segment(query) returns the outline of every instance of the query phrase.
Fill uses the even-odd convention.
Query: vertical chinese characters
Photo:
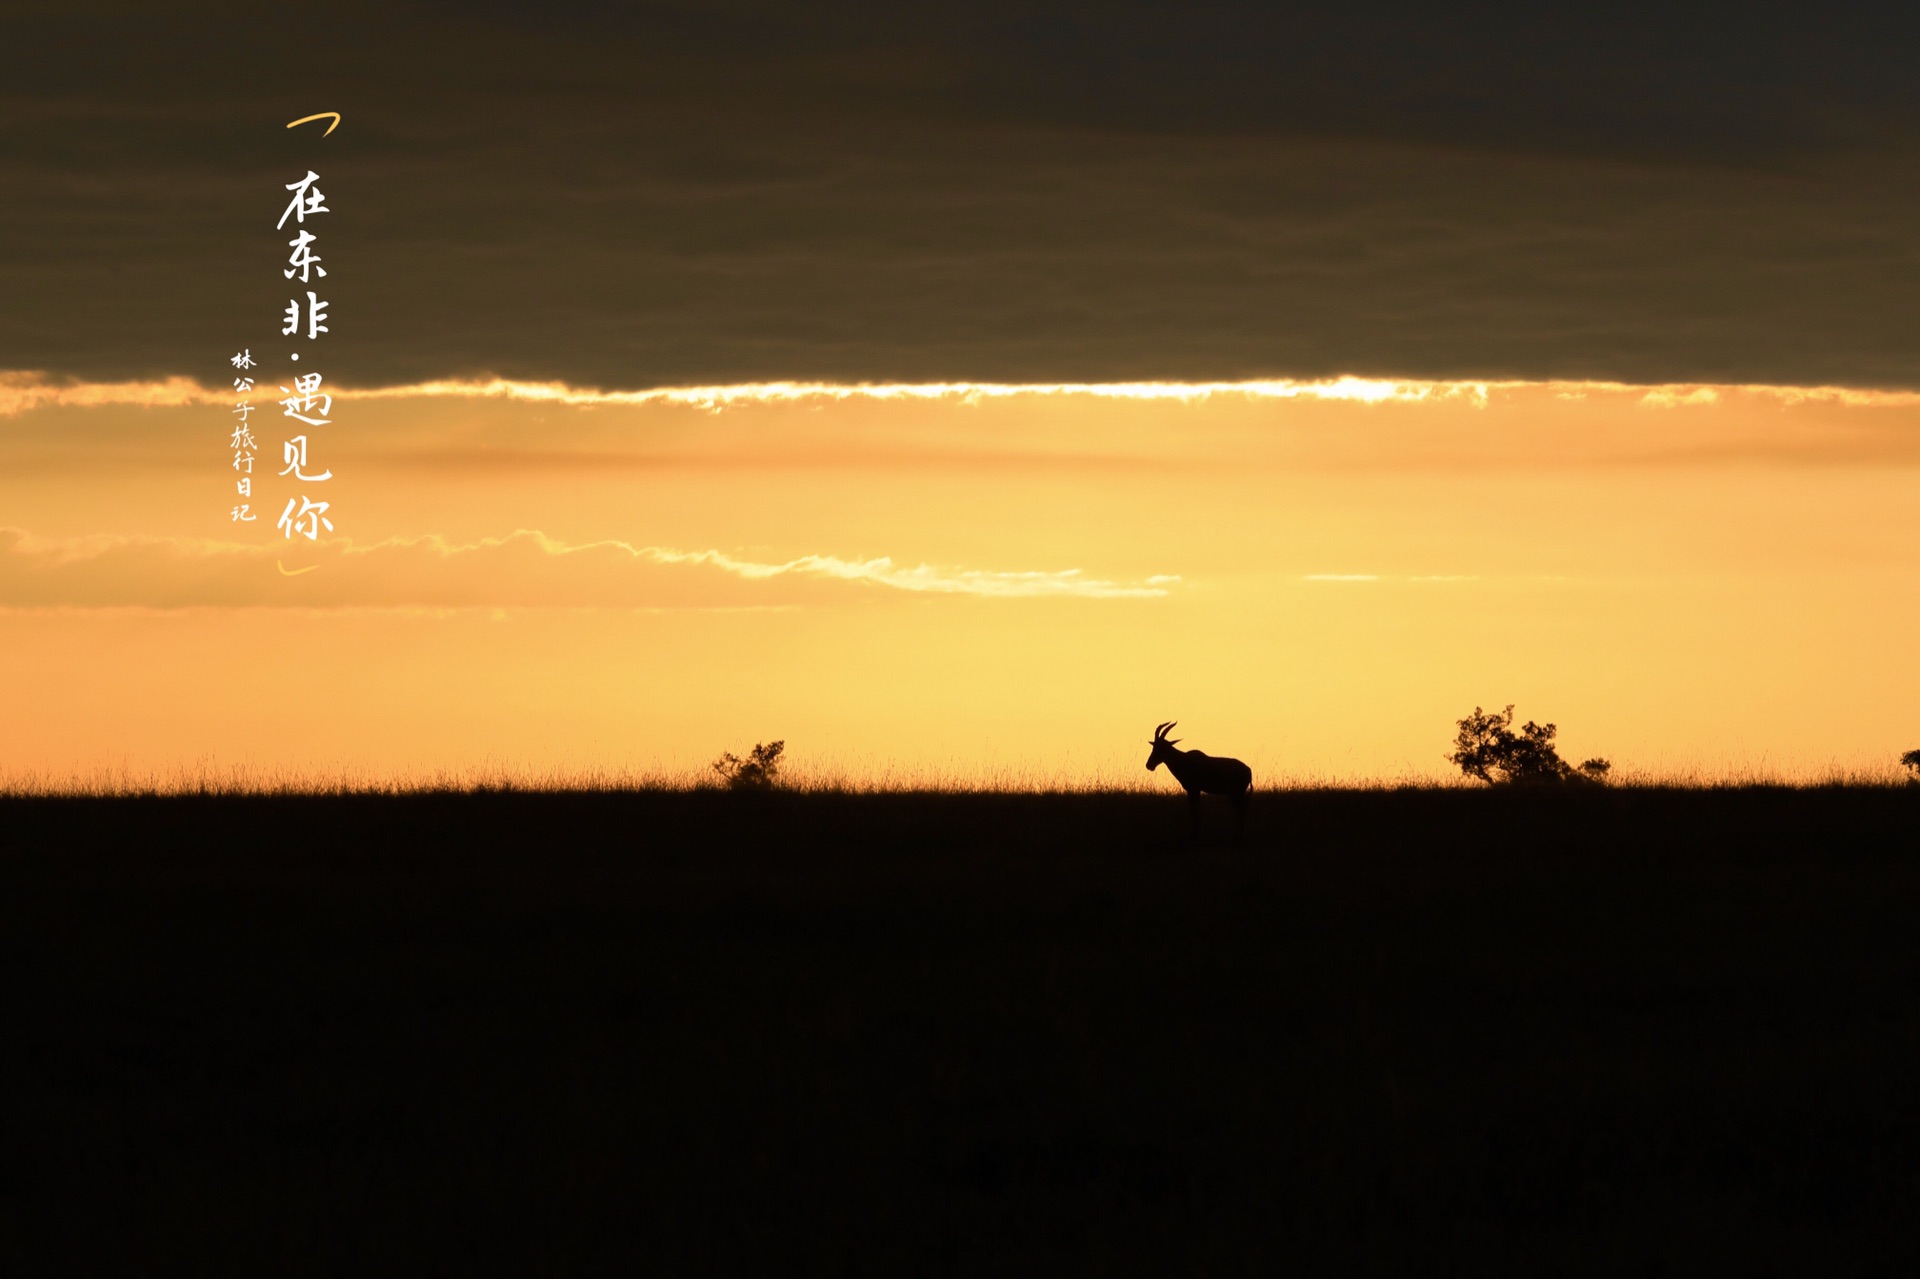
[[[314,247],[320,238],[304,227],[308,217],[330,212],[316,172],[308,170],[304,178],[285,186],[292,196],[276,227],[284,232],[290,219],[295,223],[296,237],[286,243],[291,250],[283,276],[291,282],[297,276],[300,284],[316,284],[329,275]],[[330,426],[333,396],[320,390],[324,376],[311,371],[291,376],[291,386],[281,384],[283,416],[311,428]],[[280,335],[311,343],[329,331],[328,302],[314,289],[305,289],[288,301]],[[329,501],[315,500],[304,491],[288,499],[275,527],[289,539],[297,534],[316,541],[321,531],[333,531]],[[333,476],[331,469],[312,461],[310,436],[305,431],[282,441],[281,455],[286,467],[277,473],[302,485],[329,482]],[[289,358],[296,363],[303,357],[295,350]]]
[[[255,365],[248,348],[230,357],[229,362],[236,372],[231,385],[241,397],[235,404],[231,414],[239,419],[230,436],[229,446],[233,453],[232,467],[237,474],[236,487],[238,497],[251,499],[252,493],[252,468],[257,445],[248,424],[253,405],[245,398],[251,391],[255,381],[245,374]],[[250,502],[240,502],[231,507],[230,518],[231,522],[254,522],[257,518],[252,512]]]

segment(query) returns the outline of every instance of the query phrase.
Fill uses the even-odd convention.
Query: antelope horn
[[[1163,740],[1168,731],[1175,725],[1177,721],[1168,721],[1156,727],[1155,734],[1155,740]]]

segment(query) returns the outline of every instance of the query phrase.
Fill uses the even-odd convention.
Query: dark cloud
[[[1920,234],[1914,220],[1920,88],[1905,66],[1920,13],[1890,6],[1617,6],[1569,17],[1547,6],[660,4],[567,6],[9,7],[0,40],[0,365],[95,377],[212,376],[230,346],[277,347],[280,184],[316,168],[334,210],[320,225],[334,309],[328,367],[361,383],[487,372],[615,387],[775,379],[1020,381],[1374,374],[1920,385]],[[279,126],[321,108],[347,116],[332,139]]]

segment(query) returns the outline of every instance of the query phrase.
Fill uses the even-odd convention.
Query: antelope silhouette
[[[1210,756],[1201,751],[1177,749],[1177,739],[1168,739],[1166,735],[1177,722],[1169,721],[1156,728],[1146,768],[1151,771],[1163,764],[1187,792],[1193,833],[1197,838],[1200,822],[1200,800],[1203,793],[1224,795],[1232,802],[1236,817],[1236,835],[1243,833],[1252,780],[1251,769],[1239,759]]]

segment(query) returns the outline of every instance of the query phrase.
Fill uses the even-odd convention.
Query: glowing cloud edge
[[[1192,403],[1228,396],[1251,399],[1344,401],[1366,404],[1461,400],[1482,407],[1499,392],[1543,390],[1566,399],[1593,394],[1637,395],[1647,407],[1674,408],[1713,403],[1729,393],[1765,396],[1786,404],[1819,402],[1861,407],[1909,407],[1920,405],[1920,392],[1836,387],[1698,383],[1636,384],[1603,381],[1445,380],[1370,378],[1349,375],[1317,380],[1275,379],[1193,382],[1151,381],[1125,382],[996,383],[990,382],[854,383],[783,381],[609,391],[566,384],[505,379],[446,379],[387,387],[339,387],[340,392],[364,399],[498,399],[579,407],[672,405],[714,412],[758,404],[860,400],[950,400],[975,403],[999,399],[1052,396]],[[112,383],[62,381],[34,371],[0,372],[0,418],[43,407],[173,407],[225,403],[233,394],[228,387],[207,387],[187,377]]]

